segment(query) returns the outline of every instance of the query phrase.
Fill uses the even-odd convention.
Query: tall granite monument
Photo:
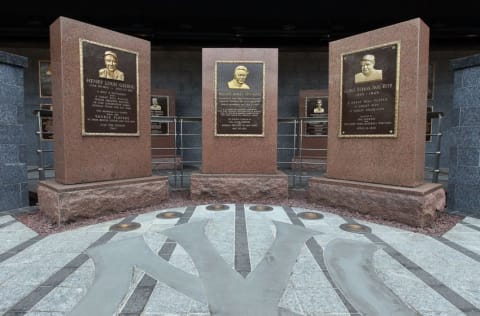
[[[59,223],[75,217],[94,216],[106,211],[116,211],[152,205],[166,198],[168,194],[168,182],[166,177],[152,177],[150,122],[150,42],[64,17],[60,17],[50,25],[50,42],[52,77],[53,126],[55,137],[55,180],[40,181],[38,191],[40,210]]]
[[[202,171],[191,176],[191,195],[193,199],[237,199],[250,200],[269,197],[288,196],[288,183],[286,175],[277,171],[277,123],[278,49],[208,48],[202,51]]]
[[[424,183],[425,140],[429,46],[429,27],[418,18],[332,42],[329,46],[329,126],[327,175],[323,178],[311,178],[309,195],[312,200],[320,200],[326,203],[353,209],[360,212],[374,214],[411,225],[420,226],[428,225],[445,206],[445,193],[441,184]]]

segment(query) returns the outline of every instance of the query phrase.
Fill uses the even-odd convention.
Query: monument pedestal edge
[[[334,179],[321,177],[313,177],[309,179],[308,200],[311,202],[315,202],[339,208],[344,208],[365,214],[369,214],[381,217],[386,220],[390,220],[416,227],[422,227],[429,226],[437,216],[439,211],[444,211],[446,203],[445,198],[445,193],[442,184],[432,183],[424,183],[414,188]]]
[[[59,183],[52,179],[39,182],[37,191],[40,211],[42,212],[53,221],[59,224],[78,218],[93,218],[108,212],[113,212],[118,213],[126,210],[146,207],[155,205],[169,198],[168,176],[149,176],[151,177],[134,178],[118,180],[93,182],[88,183],[68,185]]]
[[[288,198],[288,177],[284,172],[278,171],[274,174],[210,174],[194,173],[191,175],[190,192],[192,200],[203,201],[207,200],[212,201],[252,201],[270,199],[277,200],[281,197]]]

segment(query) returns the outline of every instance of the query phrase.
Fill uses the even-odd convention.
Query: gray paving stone
[[[31,316],[67,316],[68,312],[88,290],[94,281],[95,271],[93,261],[89,259],[81,265],[64,266],[71,260],[83,252],[93,242],[108,231],[109,227],[123,219],[117,219],[106,223],[101,223],[49,236],[17,254],[0,263],[0,314],[4,313],[59,269],[69,273],[73,271],[64,281],[50,279],[50,283],[57,286],[33,305],[32,310],[21,313]],[[368,222],[358,221],[369,226],[376,235],[476,306],[480,306],[480,278],[471,277],[480,270],[480,263],[465,256],[447,245],[427,236]],[[335,289],[328,279],[328,271],[322,269],[305,244],[295,264],[287,286],[279,305],[300,315],[361,316],[349,313]],[[382,249],[374,254],[374,268],[381,280],[407,304],[426,316],[457,316],[463,313]],[[149,296],[148,287],[156,285],[142,313],[137,312],[142,309],[145,301],[140,299],[123,311],[122,316],[144,315],[159,316],[204,316],[209,315],[207,304],[198,302],[159,282],[150,279],[139,290],[145,289],[145,295]],[[245,204],[245,226],[237,226],[246,234],[249,252],[241,254],[247,256],[253,271],[274,241],[276,230],[272,220],[290,224],[290,219],[281,206],[273,206],[275,210],[268,212],[255,212],[248,209],[252,204]],[[228,265],[234,267],[236,237],[235,224],[235,204],[227,204],[231,208],[226,211],[206,211],[206,205],[200,206],[193,212],[190,222],[210,219],[206,227],[206,236]],[[124,239],[141,235],[152,251],[159,252],[167,238],[161,231],[176,225],[179,219],[160,219],[155,216],[164,209],[138,215],[134,220],[143,226],[137,231],[117,233],[111,241]],[[317,220],[297,219],[300,224],[324,234],[313,236],[318,245],[316,256],[322,255],[322,249],[335,238],[369,241],[364,235],[343,231],[338,227],[346,221],[338,215],[319,210],[325,218]],[[478,253],[480,232],[460,223],[442,237]],[[17,224],[11,224],[8,231],[0,229],[0,252],[12,245],[17,245],[37,234]],[[180,245],[176,245],[170,259],[170,263],[182,270],[198,276],[198,272],[189,255]],[[132,269],[132,281],[123,305],[145,273],[139,269]],[[480,220],[466,217],[465,222],[480,226]],[[300,208],[292,208],[295,213],[312,210]],[[186,208],[173,208],[167,210],[185,212]],[[10,216],[2,216],[0,223],[7,221]],[[12,310],[6,315],[14,315]],[[30,300],[37,299],[33,295]]]

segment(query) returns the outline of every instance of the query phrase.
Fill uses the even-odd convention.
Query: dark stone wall
[[[10,210],[28,206],[28,187],[26,157],[26,141],[24,131],[25,118],[24,107],[24,69],[27,65],[27,58],[20,56],[0,51],[0,159],[0,211]]]
[[[455,59],[450,62],[454,73],[453,96],[453,106],[450,112],[451,116],[451,127],[450,125],[451,142],[449,148],[450,157],[449,162],[448,205],[450,210],[471,214],[480,215],[480,105],[480,54]]]

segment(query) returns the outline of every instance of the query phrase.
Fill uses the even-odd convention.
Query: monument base
[[[183,164],[182,157],[155,157],[153,158],[152,159],[152,166],[153,166],[152,170],[172,170],[181,169]]]
[[[441,184],[433,183],[425,183],[419,186],[413,188],[333,179],[329,179],[321,177],[313,177],[309,179],[308,199],[312,202],[320,202],[331,206],[347,208],[361,213],[370,214],[381,217],[385,219],[403,223],[411,226],[422,227],[430,225],[436,217],[438,211],[443,211],[445,207],[445,192]]]
[[[284,173],[279,171],[275,174],[207,174],[193,173],[191,176],[190,184],[191,200],[197,200],[238,201],[252,201],[266,199],[288,198],[288,176]]]
[[[103,214],[107,212],[119,212],[131,209],[146,207],[155,205],[167,199],[169,195],[168,176],[153,176],[148,177],[96,182],[68,185],[59,183],[52,179],[39,182],[37,192],[40,211],[52,220],[58,224],[77,218],[92,218]]]
[[[313,158],[309,157],[309,158],[302,157],[301,159],[298,157],[293,157],[291,165],[291,169],[296,171],[300,170],[305,171],[315,171],[326,172],[326,157],[323,158],[319,157]]]

